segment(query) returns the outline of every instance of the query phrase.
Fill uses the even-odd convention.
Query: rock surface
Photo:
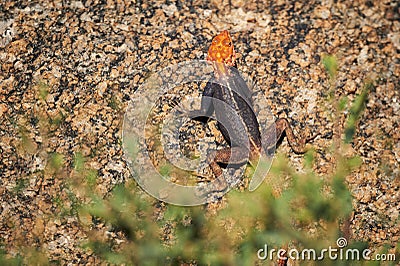
[[[322,65],[321,58],[324,54],[336,54],[339,64],[334,97],[347,96],[351,102],[360,91],[367,80],[372,80],[376,87],[371,91],[357,131],[353,146],[354,153],[362,157],[363,165],[347,179],[354,198],[354,216],[351,222],[352,238],[367,241],[378,247],[386,243],[392,247],[398,243],[400,234],[398,220],[400,208],[400,57],[400,5],[394,1],[308,1],[306,5],[299,2],[282,0],[264,4],[259,1],[234,1],[225,3],[194,1],[191,7],[180,1],[146,3],[141,1],[5,1],[0,8],[0,230],[1,244],[8,254],[16,255],[20,245],[39,246],[45,249],[49,258],[75,264],[97,264],[98,258],[80,246],[86,237],[75,215],[65,212],[60,220],[47,219],[51,214],[71,209],[75,197],[64,182],[73,176],[74,158],[78,153],[87,158],[86,165],[97,172],[96,187],[105,196],[115,185],[131,178],[120,143],[123,114],[132,95],[151,73],[170,65],[188,60],[203,59],[213,36],[224,29],[230,30],[239,54],[238,69],[250,76],[264,93],[275,116],[290,117],[297,132],[305,127],[318,128],[321,134],[312,144],[322,153],[332,145],[333,124],[330,118],[332,109],[323,108],[323,102],[330,87],[329,78]],[[285,139],[279,149],[288,154],[292,163],[301,168],[301,157],[291,153]],[[320,156],[317,160],[316,171],[321,174],[329,170],[330,159]]]

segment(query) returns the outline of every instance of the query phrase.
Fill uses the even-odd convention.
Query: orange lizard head
[[[232,40],[230,35],[228,31],[226,30],[225,30],[213,38],[212,43],[209,48],[208,53],[207,60],[212,62],[223,63],[228,66],[233,66],[235,65],[235,61],[236,55],[234,49]]]

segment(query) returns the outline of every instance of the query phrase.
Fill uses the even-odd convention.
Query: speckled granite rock
[[[282,0],[268,3],[241,1],[226,1],[222,4],[193,1],[192,7],[181,2],[151,3],[116,1],[55,1],[8,1],[0,5],[0,174],[0,237],[5,250],[12,255],[18,254],[20,245],[42,247],[50,259],[80,264],[96,264],[98,258],[80,247],[86,236],[75,216],[67,213],[62,220],[53,220],[51,215],[69,208],[56,203],[74,204],[65,180],[72,177],[74,157],[78,152],[87,158],[86,165],[97,172],[96,190],[105,195],[114,185],[130,178],[130,173],[124,161],[120,143],[123,113],[131,96],[149,74],[169,65],[188,60],[205,58],[205,53],[212,36],[223,29],[231,30],[239,55],[239,70],[249,75],[264,92],[275,115],[290,117],[297,131],[305,127],[318,128],[322,134],[313,143],[321,155],[332,143],[333,124],[329,118],[331,110],[322,108],[323,99],[329,89],[328,78],[321,64],[322,54],[336,54],[340,62],[335,97],[346,95],[350,101],[360,92],[366,79],[374,80],[376,85],[371,93],[352,148],[363,160],[362,168],[347,179],[354,196],[355,213],[351,225],[353,238],[368,241],[377,246],[387,243],[392,246],[399,241],[400,233],[398,223],[400,192],[400,134],[398,130],[400,118],[400,39],[399,4],[394,1],[323,1],[293,2]],[[332,161],[322,155],[317,158],[316,171],[322,174],[330,169]],[[301,169],[301,156],[293,155],[284,141],[279,149],[289,153],[292,164]],[[62,154],[62,169],[48,170],[53,159],[49,154]]]

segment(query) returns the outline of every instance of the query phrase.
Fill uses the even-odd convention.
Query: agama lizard
[[[259,123],[253,110],[251,98],[252,94],[245,81],[238,72],[235,61],[236,55],[231,37],[228,31],[225,30],[214,37],[208,51],[207,60],[212,64],[214,71],[214,77],[209,80],[204,89],[202,96],[201,106],[200,110],[191,111],[193,117],[210,117],[214,111],[218,123],[218,127],[229,146],[218,150],[208,158],[208,162],[216,178],[223,174],[220,164],[242,165],[248,162],[251,164],[257,161],[260,155],[262,147],[262,137],[260,131]],[[267,134],[267,146],[275,146],[285,132],[289,144],[295,153],[305,153],[305,144],[310,138],[305,137],[299,138],[296,137],[287,119],[280,118],[275,121],[274,129],[276,134]],[[227,189],[227,184],[223,184],[221,190]]]

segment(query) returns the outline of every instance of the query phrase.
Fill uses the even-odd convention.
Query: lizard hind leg
[[[220,198],[231,188],[236,185],[241,178],[241,176],[231,176],[227,173],[225,175],[220,164],[227,165],[229,168],[229,165],[236,166],[240,166],[248,162],[248,153],[245,153],[246,149],[239,147],[228,147],[213,152],[207,156],[207,162],[211,169],[215,177],[215,179],[205,188],[202,187],[198,192],[198,195],[202,197],[206,197],[208,202],[213,202]]]
[[[216,178],[222,180],[219,183],[220,187],[215,190],[222,191],[237,184],[240,177],[233,177],[228,176],[225,178],[220,164],[227,165],[231,165],[240,166],[247,163],[249,160],[249,154],[244,147],[228,147],[216,151],[210,155],[207,159],[209,165],[213,173]]]
[[[306,131],[306,136],[301,136],[300,138],[296,137],[291,126],[290,125],[287,119],[283,118],[279,118],[281,119],[277,119],[275,123],[276,127],[276,140],[278,141],[281,137],[283,133],[284,132],[285,132],[288,142],[291,147],[295,153],[300,154],[305,153],[306,151],[306,144],[305,146],[309,134],[307,130]]]

